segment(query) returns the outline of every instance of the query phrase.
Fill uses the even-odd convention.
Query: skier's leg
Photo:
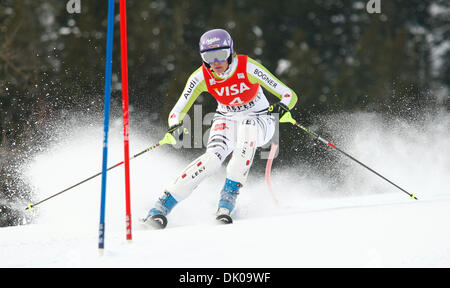
[[[233,126],[232,122],[228,123],[225,119],[218,117],[213,123],[211,130],[206,153],[201,156],[189,164],[179,175],[174,182],[167,186],[163,195],[155,204],[154,208],[150,210],[148,217],[156,215],[167,215],[177,203],[187,198],[198,185],[206,178],[219,168],[222,162],[231,152],[234,145],[234,140],[233,129],[229,129]]]
[[[157,200],[153,209],[151,209],[148,216],[152,216],[158,214],[165,215],[169,214],[173,207],[179,202],[187,198],[200,183],[204,179],[219,168],[221,164],[221,162],[217,156],[211,152],[207,152],[199,157],[188,165],[180,174],[175,181],[166,187],[163,197]]]
[[[232,158],[227,167],[227,178],[245,185],[248,176],[249,170],[252,164],[256,148],[263,146],[271,140],[275,132],[275,118],[269,115],[262,115],[250,118],[241,122],[237,129],[236,148],[234,149]]]
[[[226,223],[231,223],[231,219],[228,216],[234,208],[236,199],[239,193],[239,189],[243,186],[247,178],[248,173],[251,166],[257,145],[258,130],[255,118],[249,118],[239,123],[237,130],[236,146],[233,152],[233,155],[227,167],[227,177],[223,188],[220,195],[220,199],[217,213],[218,217],[217,219]]]
[[[235,145],[236,131],[236,122],[228,119],[218,114],[216,115],[211,126],[207,146],[207,152],[215,154],[222,163],[233,150]]]
[[[178,202],[183,200],[188,197],[197,186],[206,178],[214,172],[221,166],[221,162],[217,155],[216,155],[208,151],[206,153],[199,157],[188,165],[176,179],[173,183],[167,186],[166,191],[169,191]]]
[[[221,196],[217,213],[219,215],[229,215],[234,208],[237,197],[239,193],[239,189],[245,184],[257,148],[266,144],[273,136],[275,129],[273,117],[265,115],[264,116],[254,117],[245,120],[240,123],[237,129],[237,134],[236,147],[233,153],[233,155],[227,167],[227,178],[224,186],[221,192]]]
[[[275,126],[276,122],[274,117],[270,115],[261,115],[257,117],[256,118],[258,130],[258,136],[257,147],[261,147],[268,143],[272,138],[274,136],[276,127]]]
[[[245,183],[250,168],[253,161],[253,159],[257,146],[258,135],[260,132],[257,126],[256,118],[250,118],[240,122],[237,128],[237,132],[236,145],[234,150],[233,155],[227,167],[227,178],[235,182],[243,184]]]

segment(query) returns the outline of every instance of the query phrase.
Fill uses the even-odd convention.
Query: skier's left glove
[[[290,113],[290,109],[284,104],[280,102],[278,102],[271,105],[270,106],[268,110],[269,113],[271,114],[275,113],[279,113],[279,119],[281,120],[286,113]]]

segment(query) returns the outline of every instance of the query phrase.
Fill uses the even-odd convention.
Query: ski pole
[[[292,115],[288,111],[280,120],[280,122],[288,122],[301,129],[313,137],[323,143],[336,150],[367,169],[378,176],[399,189],[403,192],[409,195],[411,199],[419,200],[414,194],[410,193],[380,174],[363,163],[339,148],[329,141],[324,139],[320,135],[306,127],[303,126],[298,122],[292,118]]]
[[[98,173],[67,188],[34,204],[29,203],[25,210],[31,210],[36,206],[51,199],[72,189],[99,176],[103,173],[101,172]],[[130,159],[131,160],[140,156],[145,153],[150,151],[157,147],[167,144],[172,144],[172,145],[176,143],[175,139],[171,134],[167,133],[163,139],[156,144],[132,156]],[[105,171],[107,171],[111,170],[125,163],[122,161],[110,167]]]

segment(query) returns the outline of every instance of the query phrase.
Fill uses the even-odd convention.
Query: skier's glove
[[[184,136],[184,134],[189,134],[187,128],[184,128],[183,130],[183,122],[179,122],[181,123],[172,126],[168,129],[167,133],[171,134],[175,139],[177,141],[182,141]]]
[[[284,104],[280,102],[278,102],[269,106],[268,112],[271,114],[275,113],[279,113],[279,119],[283,118],[283,117],[285,114],[290,112],[289,107]]]

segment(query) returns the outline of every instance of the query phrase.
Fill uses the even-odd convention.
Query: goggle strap
[[[228,49],[232,47],[230,46],[222,46],[224,47],[219,47],[210,49],[200,50],[200,53],[208,52],[216,50]]]

